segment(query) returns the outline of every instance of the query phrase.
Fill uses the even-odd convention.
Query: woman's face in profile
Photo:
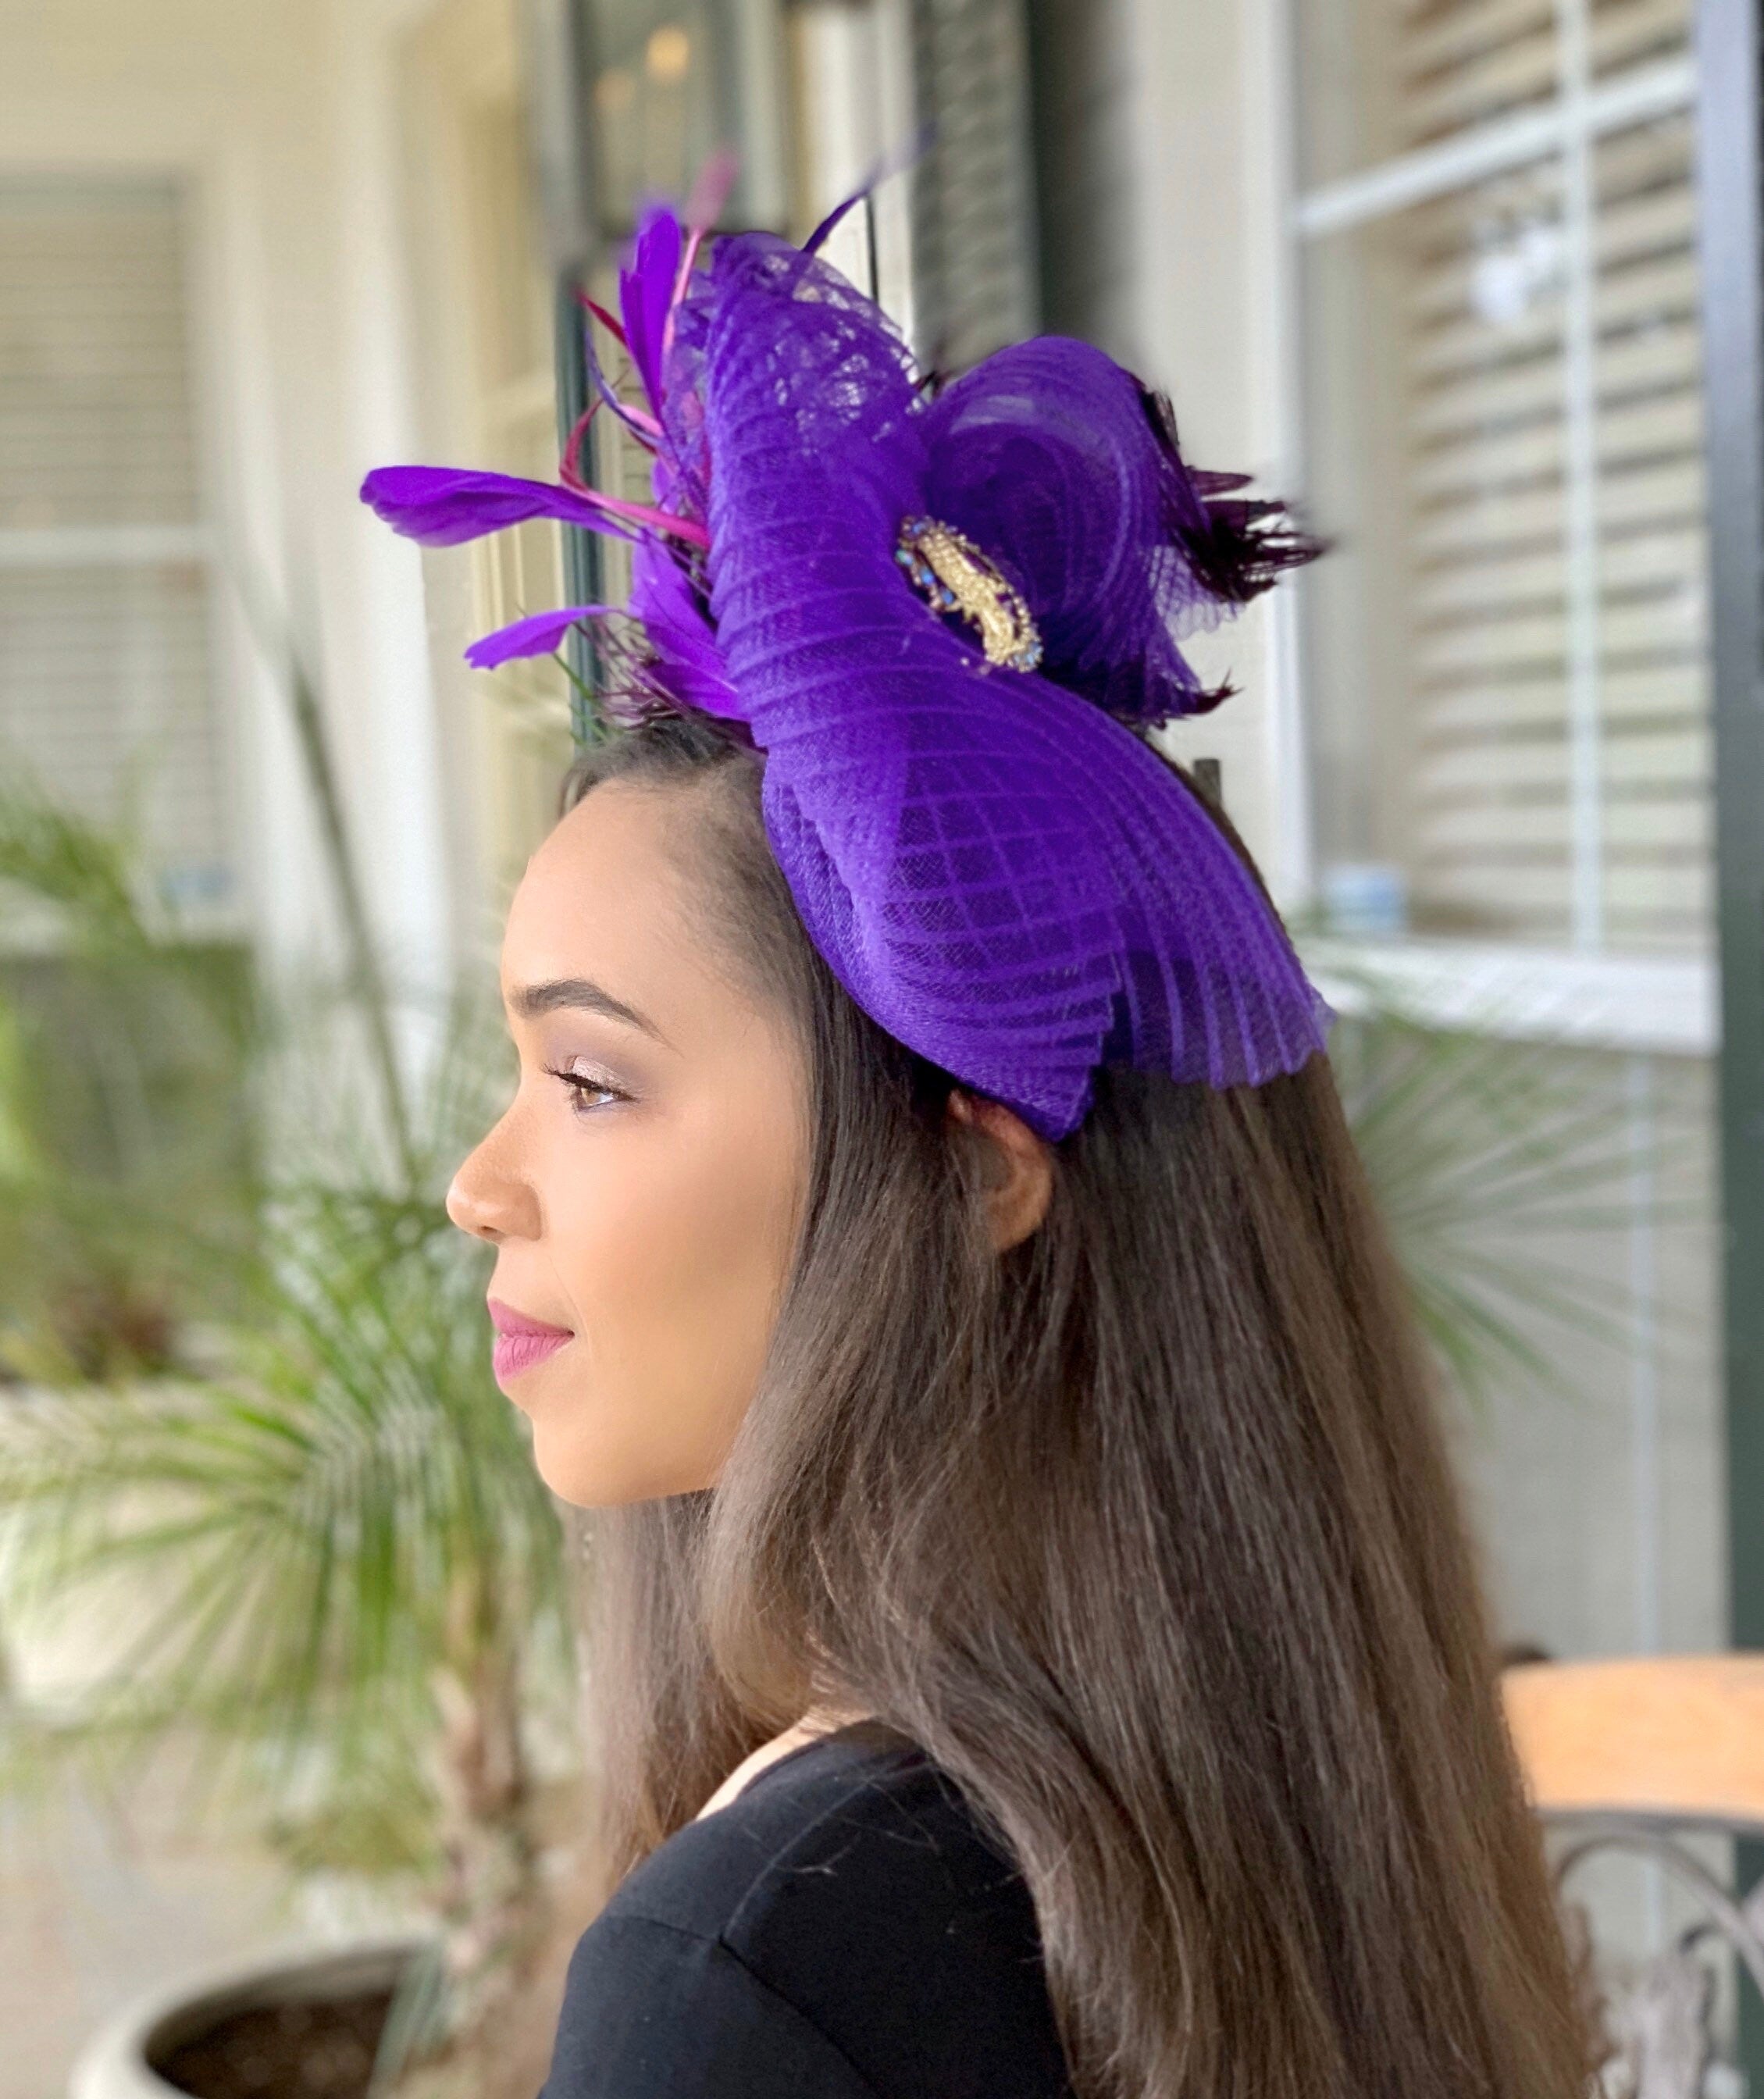
[[[505,1336],[499,1342],[498,1381],[532,1421],[537,1469],[554,1493],[581,1507],[609,1506],[710,1487],[757,1384],[789,1269],[807,1166],[807,1076],[802,1049],[785,1017],[740,984],[697,895],[682,832],[698,819],[696,794],[614,780],[592,789],[534,852],[512,902],[501,953],[501,993],[521,1066],[515,1098],[456,1173],[446,1202],[452,1221],[497,1248],[488,1296],[525,1320],[567,1330],[569,1338],[548,1353]]]

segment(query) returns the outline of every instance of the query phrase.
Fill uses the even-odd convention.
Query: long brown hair
[[[944,1116],[952,1080],[882,1032],[844,992],[808,941],[767,843],[759,808],[762,759],[698,721],[662,716],[583,753],[564,781],[561,812],[613,776],[683,791],[703,895],[741,960],[797,1019],[810,1054],[813,1140],[798,1243],[766,1371],[715,1489],[595,1514],[588,1525],[602,1892],[695,1813],[738,1761],[815,1703],[872,1714],[926,1749],[1018,1861],[1036,1903],[1051,1997],[1079,2099],[1582,2099],[1586,2066],[1540,1849],[1498,1705],[1496,1666],[1422,1353],[1323,1058],[1260,1088],[1215,1091],[1122,1068],[1101,1071],[1086,1121],[1054,1147],[1055,1185],[1044,1223],[1000,1256],[983,1210],[983,1137]]]

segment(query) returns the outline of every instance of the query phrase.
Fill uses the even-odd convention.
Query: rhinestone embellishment
[[[1042,661],[1042,643],[1025,601],[974,543],[957,529],[929,517],[909,517],[901,522],[895,559],[935,613],[957,613],[977,631],[987,662],[1029,673]]]

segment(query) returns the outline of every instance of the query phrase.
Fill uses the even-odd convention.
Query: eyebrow
[[[632,1026],[665,1045],[667,1039],[651,1019],[591,979],[573,977],[547,981],[517,988],[507,1001],[517,1015],[529,1021],[559,1010],[574,1009],[585,1010]]]

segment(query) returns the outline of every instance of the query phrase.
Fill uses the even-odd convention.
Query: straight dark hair
[[[1216,1091],[1123,1068],[1101,1071],[1086,1121],[1054,1147],[1054,1190],[1042,1225],[1001,1256],[986,1226],[984,1136],[944,1114],[953,1080],[884,1033],[844,992],[807,939],[763,830],[760,756],[697,719],[660,715],[587,750],[565,779],[560,813],[614,777],[680,796],[681,829],[708,917],[752,981],[793,1015],[809,1054],[812,1142],[796,1254],[762,1380],[715,1489],[596,1513],[587,1521],[600,1894],[697,1812],[737,1763],[815,1703],[869,1714],[928,1751],[1020,1868],[1036,1903],[1049,1993],[1080,2099],[1584,2099],[1590,2069],[1540,1847],[1499,1709],[1496,1661],[1435,1410],[1432,1375],[1368,1195],[1326,1058],[1258,1088]]]

